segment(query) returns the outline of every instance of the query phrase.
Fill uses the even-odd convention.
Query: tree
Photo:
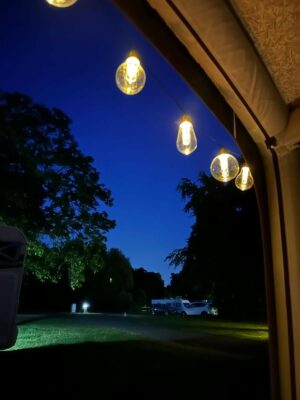
[[[83,155],[70,131],[71,120],[60,110],[47,108],[33,103],[29,97],[18,93],[0,93],[0,171],[2,178],[0,205],[0,217],[3,223],[17,226],[23,230],[29,240],[27,267],[42,280],[48,279],[57,280],[64,274],[68,274],[71,286],[76,287],[80,286],[84,280],[84,271],[89,267],[95,271],[102,267],[105,250],[106,233],[115,226],[114,221],[110,220],[106,211],[100,210],[100,206],[112,206],[111,192],[99,181],[99,172],[92,166],[93,158]]]
[[[138,303],[140,298],[141,305],[150,304],[151,299],[164,297],[165,291],[163,279],[159,273],[151,272],[146,271],[144,268],[138,268],[133,271],[134,280],[135,296]],[[142,296],[141,290],[145,294]]]
[[[91,280],[89,287],[89,293],[92,293],[92,297],[94,298],[95,308],[110,311],[127,311],[133,306],[132,290],[134,285],[133,276],[133,269],[129,260],[118,248],[111,248],[107,253],[104,259],[104,267],[100,272],[96,274],[95,279]]]
[[[131,265],[130,261],[122,252],[122,251],[116,248],[111,248],[108,252],[105,259],[105,272],[109,282],[110,286],[115,292],[126,291],[128,292],[132,290],[133,286],[133,269]]]
[[[207,297],[213,297],[218,300],[219,306],[231,311],[235,315],[249,315],[252,310],[256,310],[264,304],[264,282],[262,250],[259,221],[254,190],[241,192],[232,184],[223,184],[208,176],[204,173],[200,173],[198,181],[194,183],[184,178],[178,187],[183,199],[186,201],[185,210],[196,218],[185,248],[175,250],[166,258],[172,265],[183,267],[179,274],[173,274],[171,283],[171,287],[176,294],[186,294],[193,299]]]

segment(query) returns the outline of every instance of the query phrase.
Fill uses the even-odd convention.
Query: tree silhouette
[[[68,274],[72,288],[80,286],[84,280],[84,271],[89,267],[96,271],[102,266],[105,249],[105,234],[116,225],[109,219],[106,211],[100,209],[100,206],[112,206],[111,192],[99,181],[99,174],[92,164],[93,158],[83,155],[70,131],[71,120],[60,110],[47,108],[41,105],[33,103],[29,97],[22,94],[0,93],[0,170],[2,181],[0,203],[0,217],[3,223],[17,226],[22,229],[29,240],[27,267],[41,280],[49,279],[58,280],[64,274]]]
[[[262,248],[258,213],[254,190],[243,192],[238,190],[233,183],[223,184],[201,172],[196,183],[184,178],[177,188],[186,202],[185,211],[193,215],[195,219],[190,235],[184,248],[173,251],[166,259],[174,266],[182,266],[182,270],[177,274],[173,274],[171,282],[171,288],[176,295],[187,295],[192,299],[211,297],[215,299],[223,310],[224,314],[229,313],[241,317],[250,315],[252,311],[257,312],[264,304],[264,282]]]
[[[137,302],[141,305],[150,304],[151,299],[156,298],[160,298],[164,297],[165,293],[164,283],[162,278],[160,274],[158,273],[146,271],[144,268],[138,268],[133,271],[134,275],[134,283],[135,291]]]
[[[85,290],[92,297],[95,309],[99,310],[114,311],[128,311],[133,305],[133,301],[132,292],[134,284],[133,277],[133,269],[129,260],[118,248],[111,248],[104,257],[104,266],[102,270],[88,280],[86,285]]]

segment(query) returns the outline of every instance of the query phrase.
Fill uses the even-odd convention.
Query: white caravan
[[[192,304],[189,300],[180,298],[168,298],[166,299],[153,299],[151,302],[151,312],[153,315],[158,314],[170,315],[171,314],[178,314],[184,316],[196,316],[203,315],[201,316],[210,315],[218,315],[208,302],[203,301],[202,304]]]

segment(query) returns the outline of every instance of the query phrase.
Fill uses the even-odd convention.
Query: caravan
[[[154,299],[152,300],[151,301],[151,314],[153,315],[160,314],[167,315],[172,314],[173,306],[172,308],[173,303],[173,299]]]
[[[204,301],[192,303],[189,300],[178,297],[177,298],[159,299],[153,299],[151,302],[151,311],[152,315],[161,314],[165,315],[169,315],[173,314],[185,316],[197,316],[218,315],[218,310],[214,307],[212,307],[211,303],[206,300]]]
[[[189,308],[190,310],[190,304],[191,304],[188,300],[180,298],[169,298],[167,299],[153,299],[151,302],[151,311],[152,315],[159,314],[169,315],[171,314],[190,315]]]

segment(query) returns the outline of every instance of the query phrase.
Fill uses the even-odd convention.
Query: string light
[[[217,180],[221,182],[228,182],[235,178],[239,171],[239,165],[237,160],[235,157],[228,153],[226,149],[222,148],[216,157],[212,161],[210,167],[210,171],[213,177]]]
[[[248,190],[249,189],[253,186],[254,182],[250,169],[247,165],[243,165],[241,169],[235,180],[235,183],[236,187],[242,191]]]
[[[124,63],[119,66],[116,72],[116,83],[119,89],[124,93],[128,95],[134,95],[140,92],[143,88],[145,84],[146,80],[146,75],[144,70],[141,64],[139,57],[135,51],[131,51],[128,56]]]
[[[61,8],[65,8],[69,7],[73,5],[78,1],[76,0],[46,0],[50,5]]]
[[[235,185],[242,191],[250,189],[253,185],[254,181],[250,170],[248,166],[244,165],[239,172],[239,164],[235,157],[222,148],[216,157],[212,161],[210,167],[211,175],[217,180],[221,182],[227,182],[235,178]],[[142,66],[138,55],[135,51],[131,51],[125,61],[117,69],[115,77],[116,83],[119,89],[124,93],[128,95],[134,95],[138,93],[144,88],[146,80],[146,73]],[[197,138],[193,126],[191,117],[184,114],[180,121],[179,126],[176,144],[178,151],[185,155],[189,155],[197,149]],[[46,0],[50,5],[61,8],[69,7],[75,4],[79,0]],[[233,131],[234,137],[236,140],[236,126],[235,113],[233,113]]]
[[[197,147],[197,140],[193,126],[192,121],[192,120],[189,115],[184,115],[181,119],[180,121],[177,138],[176,144],[178,151],[185,155],[188,155],[195,151]]]
[[[230,154],[223,148],[222,148],[216,157],[212,161],[210,167],[210,171],[213,177],[217,180],[221,182],[227,182],[233,180],[235,177],[235,184],[237,188],[243,191],[250,189],[253,185],[254,181],[249,167],[244,164],[239,173],[239,164],[237,160],[234,156]],[[233,135],[235,140],[237,140],[236,129],[236,118],[233,110]]]

